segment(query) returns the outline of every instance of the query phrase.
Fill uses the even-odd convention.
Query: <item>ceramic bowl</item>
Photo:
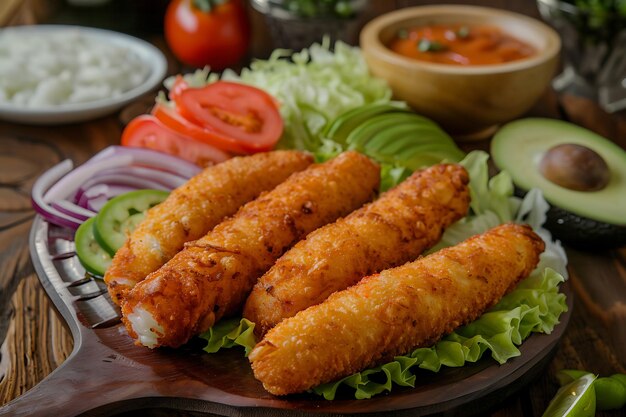
[[[458,139],[484,138],[494,131],[498,125],[518,117],[527,112],[546,90],[556,71],[561,44],[559,36],[552,28],[533,18],[499,9],[472,6],[450,5],[437,5],[406,8],[382,15],[369,22],[361,31],[360,42],[366,62],[374,75],[386,79],[394,93],[395,98],[405,101],[419,113],[434,119],[446,130]],[[460,66],[425,62],[403,56],[392,51],[387,47],[400,29],[436,24],[460,24],[472,25],[491,25],[535,47],[536,54],[521,60],[491,65]]]
[[[154,46],[143,40],[122,33],[89,27],[58,25],[33,25],[31,26],[19,26],[0,29],[0,34],[7,33],[29,36],[35,35],[43,37],[59,32],[68,32],[77,33],[86,38],[90,38],[125,48],[137,56],[150,70],[144,81],[140,84],[116,97],[111,97],[80,103],[72,103],[33,108],[18,106],[8,102],[0,102],[0,120],[31,125],[57,125],[81,122],[102,117],[115,112],[143,95],[153,90],[160,85],[167,72],[167,61],[162,52]]]

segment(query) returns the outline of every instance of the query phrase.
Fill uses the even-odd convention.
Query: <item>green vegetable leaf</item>
[[[445,45],[441,44],[440,42],[434,41],[429,40],[424,38],[419,41],[417,46],[419,51],[424,52],[435,52],[442,51],[446,49]]]
[[[389,164],[381,164],[381,180],[380,191],[384,192],[394,187],[406,179],[412,172],[408,168],[401,166],[397,166]]]
[[[227,0],[193,0],[192,2],[193,6],[206,13],[210,13],[213,9],[213,8],[222,4]]]
[[[491,211],[497,215],[501,223],[512,220],[513,218],[514,203],[511,199],[513,192],[513,184],[509,174],[504,170],[489,180],[488,163],[489,156],[486,152],[480,151],[472,151],[459,163],[465,167],[469,174],[470,180],[470,190],[471,200],[470,207],[474,215],[479,215]]]
[[[254,335],[254,330],[255,324],[247,319],[240,319],[234,318],[221,321],[199,336],[200,338],[204,339],[209,343],[202,349],[208,353],[214,353],[224,348],[225,349],[240,346],[244,347],[246,358],[256,343]]]
[[[462,39],[469,37],[470,31],[469,27],[465,26],[461,26],[456,32],[457,37],[458,37]]]
[[[401,39],[408,39],[409,35],[409,31],[408,30],[403,28],[398,30],[396,36]]]

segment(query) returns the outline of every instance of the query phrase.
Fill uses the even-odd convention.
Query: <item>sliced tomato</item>
[[[267,151],[272,149],[279,140],[283,130],[283,122],[273,97],[258,88],[237,83],[224,81],[219,81],[200,88],[187,88],[176,94],[174,99],[179,113],[189,120],[239,141],[241,146],[251,152]]]
[[[126,127],[123,132],[121,142],[123,146],[139,147],[151,149],[171,154],[187,160],[203,167],[214,163],[218,163],[227,159],[231,156],[223,151],[208,144],[194,140],[167,127],[158,119],[152,115],[141,115],[132,120]]]
[[[172,87],[169,91],[168,95],[170,100],[175,100],[175,98],[179,96],[181,92],[189,88],[188,84],[185,80],[182,75],[181,76],[180,74],[176,76]]]
[[[152,114],[165,125],[179,133],[190,137],[201,142],[203,142],[222,150],[241,154],[250,153],[250,149],[242,145],[242,142],[238,140],[219,133],[208,127],[204,127],[190,121],[185,118],[174,109],[170,108],[163,104],[157,103],[152,110]]]

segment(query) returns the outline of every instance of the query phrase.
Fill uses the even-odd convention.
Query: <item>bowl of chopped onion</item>
[[[114,112],[133,100],[159,86],[167,71],[167,61],[158,49],[147,42],[125,34],[106,30],[75,26],[53,25],[11,27],[0,30],[0,119],[16,123],[48,125],[74,123],[101,117]]]

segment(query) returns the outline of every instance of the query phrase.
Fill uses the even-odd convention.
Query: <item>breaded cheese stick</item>
[[[256,323],[255,331],[260,337],[282,320],[323,301],[331,294],[353,285],[363,277],[414,260],[425,250],[437,243],[448,226],[466,215],[469,205],[468,174],[461,165],[439,165],[415,173],[395,188],[385,193],[377,200],[352,213],[346,217],[313,232],[282,256],[270,270],[260,278],[246,302],[243,316]]]
[[[122,307],[123,318],[129,333],[138,343],[149,347],[164,346],[178,347],[188,341],[190,337],[206,330],[223,316],[232,314],[239,310],[257,280],[285,251],[313,230],[349,213],[373,198],[379,186],[379,166],[364,156],[355,152],[346,152],[328,162],[312,166],[303,172],[297,173],[271,191],[242,207],[236,215],[220,224],[198,241],[190,243],[161,268],[150,275],[129,292]]]
[[[273,188],[295,172],[303,170],[313,162],[312,157],[306,153],[295,151],[276,151],[243,157],[237,157],[207,168],[171,193],[165,201],[149,210],[146,217],[117,252],[104,278],[113,301],[119,304],[125,293],[141,281],[150,273],[158,269],[183,248],[184,243],[195,240],[203,236],[226,217],[234,214],[241,206],[257,197],[262,192]]]
[[[499,301],[501,297],[534,269],[544,248],[544,242],[527,226],[507,224],[471,238],[456,246],[444,249],[414,262],[367,277],[354,286],[332,295],[325,301],[283,321],[270,330],[249,356],[255,376],[271,394],[280,395],[301,392],[325,382],[333,381],[366,368],[392,360],[394,356],[405,354],[419,347],[430,346],[445,334],[473,320]]]

